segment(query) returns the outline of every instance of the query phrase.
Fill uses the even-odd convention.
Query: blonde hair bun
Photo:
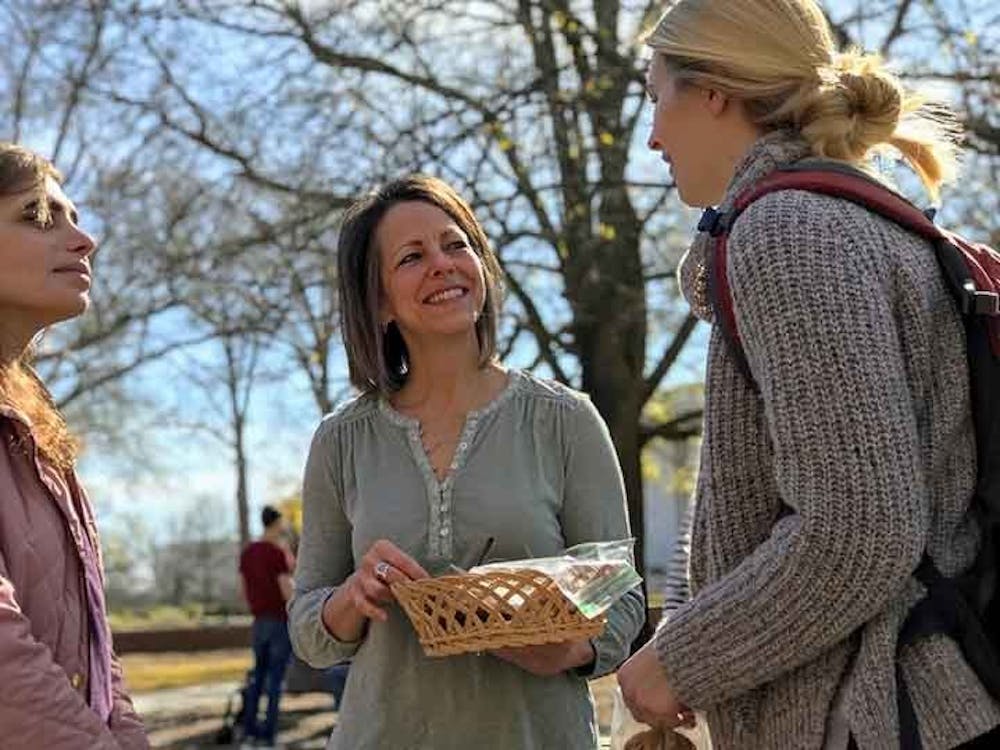
[[[815,153],[820,156],[854,162],[863,160],[872,148],[891,141],[904,114],[906,95],[899,79],[885,68],[879,56],[849,52],[837,55],[829,69],[819,71],[820,82],[811,95],[804,97],[801,108],[795,118],[804,138],[811,144]]]

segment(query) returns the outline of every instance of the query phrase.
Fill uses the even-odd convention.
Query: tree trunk
[[[641,471],[641,448],[637,426],[641,409],[637,387],[632,387],[633,395],[628,396],[628,386],[623,387],[613,373],[607,373],[608,368],[596,366],[584,369],[583,389],[590,395],[596,407],[608,424],[623,473],[631,531],[636,540],[635,555],[637,569],[643,575],[645,566],[644,543],[643,483]]]
[[[237,481],[236,494],[239,522],[239,535],[241,548],[246,546],[250,540],[247,465],[244,442],[244,424],[242,418],[234,420],[235,440],[234,446],[236,457],[236,477]]]

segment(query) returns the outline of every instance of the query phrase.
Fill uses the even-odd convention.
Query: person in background
[[[30,365],[32,340],[51,325],[80,316],[89,306],[95,240],[80,228],[77,210],[62,190],[60,174],[48,160],[18,145],[0,142],[0,746],[6,750],[140,750],[149,747],[145,730],[128,697],[106,617],[101,550],[91,505],[74,471],[80,447],[47,390]]]
[[[705,711],[716,750],[894,748],[914,729],[924,750],[1000,747],[1000,711],[953,638],[935,633],[901,646],[898,638],[909,613],[926,592],[914,574],[925,552],[947,578],[967,570],[976,557],[982,531],[971,509],[977,477],[965,330],[930,243],[867,209],[836,196],[800,190],[775,191],[754,202],[729,226],[724,259],[710,231],[741,195],[779,168],[804,167],[818,157],[879,177],[870,161],[877,153],[902,157],[914,170],[933,200],[955,167],[954,119],[941,109],[927,108],[875,55],[840,50],[817,0],[679,0],[671,4],[645,40],[653,51],[646,84],[654,109],[649,145],[671,168],[681,200],[690,206],[710,207],[678,272],[682,290],[696,315],[713,323],[707,354],[704,427],[690,564],[692,598],[669,614],[654,637],[618,671],[623,694],[637,720],[675,727],[692,709]],[[708,282],[714,261],[723,261],[746,369],[715,318]]]
[[[292,654],[287,622],[286,604],[292,597],[294,560],[287,543],[287,526],[282,514],[272,506],[264,506],[261,515],[263,533],[260,539],[247,545],[241,554],[239,567],[245,597],[253,616],[252,643],[254,658],[253,674],[247,689],[244,710],[244,729],[247,742],[256,742],[258,746],[273,746],[276,737],[280,700],[285,672]],[[265,721],[261,725],[258,720],[258,710],[261,694],[266,691],[268,701]]]
[[[663,591],[663,604],[661,616],[661,624],[674,611],[687,602],[690,598],[690,591],[688,566],[691,550],[691,541],[694,512],[694,505],[689,505],[682,516],[671,556],[666,567],[666,573]]]

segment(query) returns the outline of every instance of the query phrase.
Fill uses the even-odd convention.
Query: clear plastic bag
[[[523,569],[539,571],[550,577],[564,594],[586,618],[591,619],[602,614],[616,601],[642,581],[632,564],[634,538],[614,541],[585,543],[573,546],[557,557],[539,558],[491,563],[473,568],[469,573],[487,573],[500,570]]]

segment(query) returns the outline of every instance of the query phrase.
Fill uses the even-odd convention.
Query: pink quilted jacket
[[[106,725],[88,705],[89,629],[81,556],[86,533],[98,548],[96,530],[89,503],[75,476],[63,477],[36,456],[29,423],[16,412],[0,405],[0,687],[0,747],[9,750],[132,750],[149,748],[144,728],[126,693],[119,661],[112,657],[113,711]],[[78,498],[83,517],[79,518],[67,495]]]

